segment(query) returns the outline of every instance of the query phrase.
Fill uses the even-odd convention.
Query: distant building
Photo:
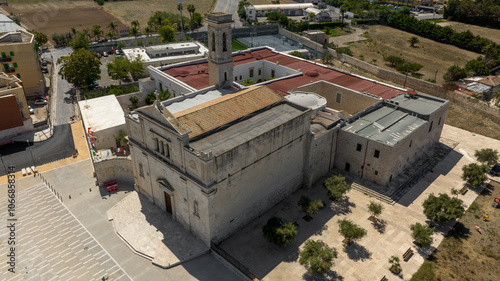
[[[304,10],[308,8],[312,8],[315,6],[311,3],[303,3],[301,4],[284,4],[262,5],[246,5],[245,8],[246,14],[249,19],[253,21],[257,21],[257,17],[264,17],[268,13],[281,13],[287,16],[304,16]]]
[[[313,41],[318,43],[323,44],[325,43],[326,36],[325,32],[318,30],[306,30],[308,31],[303,31],[303,34],[308,38]]]
[[[493,93],[500,89],[500,76],[497,76],[491,75],[478,80],[477,82],[491,87],[491,92]]]
[[[0,140],[5,140],[26,132],[33,131],[33,125],[21,80],[13,75],[8,75],[4,73],[0,73]]]
[[[316,22],[331,22],[332,20],[332,18],[328,12],[324,10],[318,9],[314,7],[312,8],[307,8],[304,13],[304,16],[309,17],[309,14],[313,13],[314,15],[313,20]]]
[[[205,57],[208,53],[208,49],[200,42],[176,42],[178,43],[173,43],[154,45],[143,47],[126,48],[122,49],[127,60],[132,61],[137,58],[141,60],[144,66],[158,66],[192,60]]]
[[[416,93],[409,93],[402,89],[362,77],[338,71],[319,64],[280,53],[266,47],[231,54],[231,14],[216,13],[208,15],[209,58],[158,68],[148,67],[157,90],[175,92],[174,98],[137,109],[126,116],[127,129],[130,143],[136,190],[160,207],[206,243],[219,242],[302,186],[309,187],[335,167],[381,185],[386,185],[437,142],[441,134],[449,104],[447,100]],[[238,82],[250,78],[260,83],[245,88]]]
[[[17,31],[21,30],[25,31],[25,29],[19,25],[17,24],[4,14],[0,13],[0,33],[3,33]]]
[[[34,40],[34,34],[22,30],[18,31],[12,31],[4,33],[0,33],[0,60],[3,65],[3,72],[16,75],[22,82],[27,97],[44,94],[44,79],[39,61],[36,44]]]

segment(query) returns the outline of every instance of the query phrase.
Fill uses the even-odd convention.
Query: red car
[[[47,97],[39,96],[35,96],[34,98],[35,100],[42,99],[46,100],[47,102]]]

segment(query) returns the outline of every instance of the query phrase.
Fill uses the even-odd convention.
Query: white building
[[[257,17],[264,17],[268,13],[281,13],[287,16],[300,16],[304,15],[304,10],[308,8],[312,8],[315,6],[311,3],[303,3],[301,4],[284,4],[262,5],[249,5],[245,6],[246,15],[250,20],[255,21],[257,20]]]
[[[126,132],[124,113],[119,103],[114,95],[110,95],[92,99],[80,101],[79,104],[81,115],[85,130],[90,141],[91,136],[95,137],[95,141],[91,141],[94,150],[107,149],[111,148],[112,152],[117,146],[115,138],[121,130],[122,131]]]
[[[138,58],[141,60],[144,66],[158,66],[192,60],[205,57],[208,53],[208,49],[200,42],[178,42],[176,43],[172,43],[155,45],[144,47],[124,48],[123,52],[127,60],[132,61]]]

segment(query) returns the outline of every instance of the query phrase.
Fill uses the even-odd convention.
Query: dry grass
[[[135,0],[133,1],[120,1],[106,2],[103,7],[108,11],[125,22],[129,23],[135,20],[138,20],[142,26],[146,26],[149,19],[156,11],[165,11],[174,13],[178,13],[176,0]],[[189,17],[189,14],[186,9],[187,5],[191,4],[195,5],[196,10],[195,12],[199,13],[203,16],[215,7],[216,0],[184,0],[183,3],[184,8],[183,13],[183,17]]]
[[[249,2],[253,5],[257,5],[272,4],[272,0],[251,0],[247,1]],[[280,0],[280,4],[296,4],[297,2],[293,0]]]
[[[435,280],[496,280],[500,273],[500,267],[498,267],[500,260],[500,235],[498,235],[498,231],[500,224],[500,212],[491,207],[494,198],[497,196],[500,189],[500,183],[492,182],[493,187],[486,189],[475,201],[478,207],[477,211],[469,209],[456,227],[456,229],[451,231],[451,235],[447,236],[439,246],[431,262],[435,272]],[[489,214],[489,221],[485,223],[482,219],[485,214]],[[482,230],[482,234],[476,231],[475,227],[477,224]]]
[[[469,30],[475,35],[478,35],[482,37],[487,38],[499,44],[500,44],[500,30],[498,29],[484,27],[457,22],[449,21],[445,21],[443,22],[437,23],[437,25],[444,26],[449,26],[453,29],[458,32],[461,32]]]
[[[412,48],[408,42],[409,38],[416,35],[386,26],[378,25],[370,26],[367,35],[371,40],[351,44],[354,57],[359,58],[361,54],[366,62],[374,62],[375,65],[386,69],[395,70],[383,61],[383,55],[396,55],[404,58],[411,62],[417,62],[425,66],[419,72],[424,80],[436,78],[438,85],[444,82],[442,77],[450,66],[457,64],[463,67],[467,61],[476,58],[479,54],[461,49],[457,47],[450,45],[438,43],[432,40],[417,36],[421,42],[415,45],[417,46]]]
[[[453,126],[475,133],[499,140],[500,140],[500,124],[491,120],[476,112],[472,112],[465,109],[459,105],[452,102],[449,109],[446,121],[446,124]]]

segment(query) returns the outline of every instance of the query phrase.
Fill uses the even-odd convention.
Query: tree
[[[463,169],[462,179],[468,183],[473,186],[478,186],[482,184],[487,178],[487,177],[486,173],[489,171],[489,167],[486,165],[479,165],[475,163],[471,163],[471,164],[462,166],[462,171]]]
[[[132,27],[134,27],[138,29],[140,32],[140,24],[138,20],[135,20],[131,22]]]
[[[125,131],[121,130],[120,130],[115,138],[117,143],[117,146],[121,146],[123,142],[125,145],[129,143],[128,142],[127,137],[126,139],[127,133]],[[137,98],[136,95],[135,97]]]
[[[430,194],[428,198],[423,202],[424,212],[426,218],[439,224],[442,224],[451,220],[454,220],[461,217],[465,211],[462,205],[463,201],[457,198],[452,198],[445,194],[440,194],[439,197],[434,196],[434,194]]]
[[[86,89],[92,85],[96,80],[100,79],[100,67],[101,63],[98,54],[84,49],[80,49],[75,51],[70,55],[59,58],[57,63],[61,65],[60,68],[59,75],[77,88]]]
[[[491,166],[495,165],[498,161],[499,156],[497,150],[494,150],[489,148],[485,148],[480,150],[476,150],[474,155],[479,162],[486,165]]]
[[[92,34],[96,39],[96,41],[98,41],[100,37],[101,35],[102,37],[103,32],[100,25],[93,25],[92,30]]]
[[[139,98],[135,95],[133,95],[133,96],[129,98],[129,100],[132,104],[132,108],[134,109],[138,107],[137,105],[139,100]]]
[[[308,14],[308,16],[309,20],[313,20],[315,16],[315,13],[312,12]]]
[[[419,43],[419,41],[418,37],[414,36],[413,36],[407,41],[409,42],[411,47],[414,47],[415,44]]]
[[[402,272],[402,268],[399,262],[400,261],[398,257],[394,256],[390,256],[392,257],[389,260],[389,264],[390,262],[391,266],[389,269],[393,274],[398,275]]]
[[[68,39],[66,35],[64,34],[54,33],[52,36],[52,40],[55,42],[56,46],[64,46],[68,43]]]
[[[491,71],[490,70],[485,64],[485,62],[481,56],[480,56],[475,59],[471,60],[466,63],[465,68],[466,73],[470,73],[470,77],[475,75],[480,76],[485,76],[489,75]]]
[[[163,101],[169,99],[171,95],[171,93],[167,90],[161,90],[159,91],[158,92],[158,99],[159,101]],[[156,93],[156,91],[154,91],[145,97],[146,104],[150,105],[154,103],[155,102],[157,98]]]
[[[412,237],[416,243],[423,247],[432,245],[433,240],[432,235],[434,230],[435,229],[425,224],[416,223],[416,224],[411,224],[410,229],[412,232]]]
[[[308,215],[317,214],[319,211],[323,206],[323,204],[321,200],[312,200],[306,196],[302,196],[298,202],[298,205],[301,207],[302,211]]]
[[[315,241],[310,239],[305,242],[304,248],[300,251],[299,256],[299,263],[307,268],[309,275],[318,275],[320,276],[327,272],[334,264],[333,259],[338,258],[338,253],[335,248],[329,246],[324,242],[320,240]]]
[[[116,34],[114,33],[115,32],[109,31],[106,33],[106,37],[111,41],[116,38]]]
[[[47,35],[46,35],[42,33],[37,31],[29,30],[30,33],[34,34],[34,38],[35,42],[36,42],[41,46],[45,45],[47,43],[48,39]]]
[[[301,52],[297,51],[293,51],[288,54],[299,58],[305,59],[304,58],[304,56]]]
[[[396,70],[402,72],[402,73],[406,73],[410,72],[413,73],[417,73],[423,66],[423,65],[416,63],[409,62],[406,62],[396,65]]]
[[[117,33],[116,27],[117,29],[117,24],[116,24],[112,21],[108,24],[107,29],[108,27],[109,31],[115,34]]]
[[[129,31],[129,35],[134,36],[136,39],[137,41],[137,36],[138,36],[140,32],[138,28],[134,26],[132,26]]]
[[[400,64],[402,64],[406,62],[403,58],[397,56],[391,55],[389,56],[384,56],[384,61],[391,63],[391,66],[394,67]]]
[[[129,61],[123,57],[116,57],[113,61],[107,64],[107,70],[112,80],[120,80],[121,84],[121,80],[127,77],[129,71],[130,65]]]
[[[169,22],[167,20],[163,26],[158,29],[158,33],[160,34],[160,41],[163,43],[171,42],[175,42],[176,40],[175,36],[176,32],[175,30]]]
[[[340,199],[345,193],[351,189],[351,185],[346,182],[345,177],[344,177],[340,175],[334,175],[326,179],[324,183],[324,187],[327,189],[328,195],[330,199],[335,201]]]
[[[188,4],[187,6],[187,10],[189,13],[190,17],[190,21],[192,29],[194,29],[194,24],[193,17],[196,9],[194,5],[192,4]]]
[[[76,27],[71,27],[70,31],[72,35],[73,39],[77,34],[77,32],[75,28]]]
[[[84,32],[78,32],[76,36],[77,37],[75,37],[69,41],[69,45],[74,51],[82,49],[87,50],[90,48],[90,41]]]
[[[467,77],[467,74],[465,69],[458,66],[459,65],[454,65],[450,67],[449,67],[447,71],[443,76],[443,79],[446,81],[456,81],[463,78]]]
[[[373,202],[370,202],[369,206],[368,204],[368,209],[372,215],[375,219],[382,213],[383,209],[383,208],[382,204]]]
[[[290,244],[293,240],[297,233],[296,227],[293,223],[287,222],[289,223],[284,223],[282,219],[277,217],[271,217],[268,221],[263,227],[263,232],[264,236],[268,242],[273,243],[279,246],[286,246]]]
[[[339,229],[339,233],[347,240],[347,244],[349,245],[356,241],[357,241],[366,236],[367,232],[366,230],[353,223],[352,221],[345,219],[341,220],[339,220],[338,223],[340,227]]]
[[[197,27],[201,26],[201,25],[203,18],[200,13],[194,13],[193,16],[191,23],[191,26],[192,24],[193,28],[197,28]]]
[[[151,32],[153,32],[151,28],[152,27],[147,26],[144,28],[144,32],[147,38],[148,37],[153,33]]]
[[[144,65],[142,64],[142,60],[138,57],[137,56],[134,60],[129,62],[129,68],[128,70],[133,77],[141,77],[145,72]]]

